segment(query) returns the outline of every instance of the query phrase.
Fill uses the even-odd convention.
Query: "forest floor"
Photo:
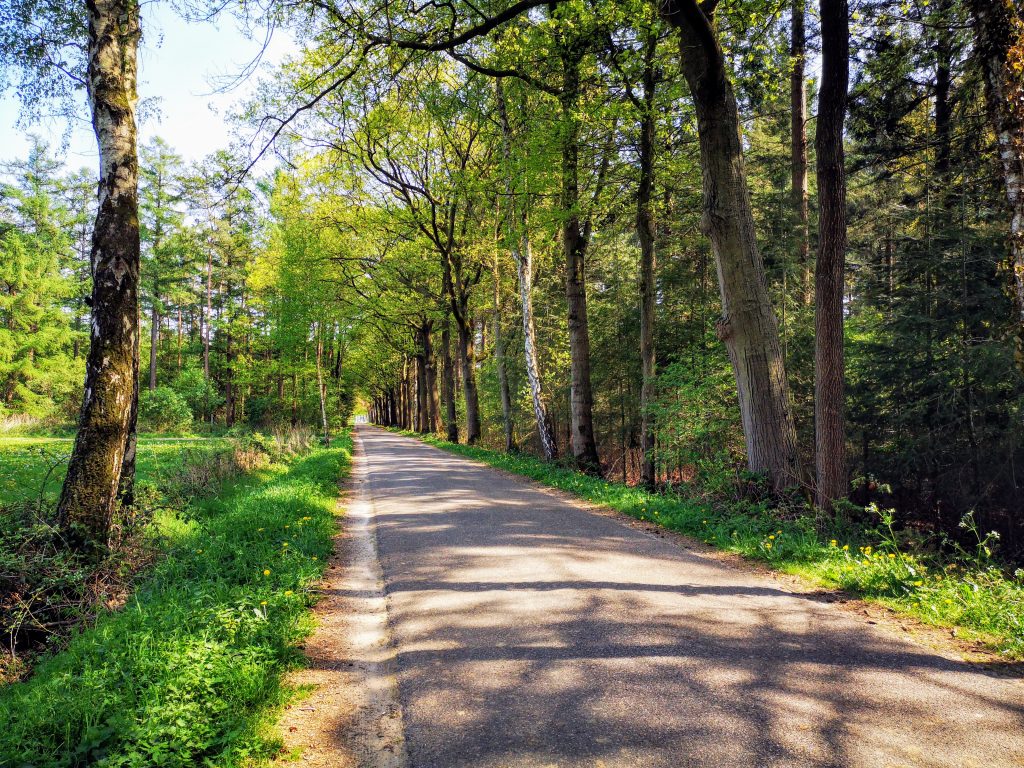
[[[377,673],[360,683],[388,695],[392,655],[401,710],[390,717],[404,726],[404,740],[383,741],[391,757],[413,766],[561,766],[898,766],[1019,766],[1024,763],[1024,684],[1007,670],[966,661],[953,649],[924,644],[896,623],[865,616],[836,603],[835,592],[801,590],[784,578],[740,568],[680,539],[656,535],[618,514],[599,511],[559,493],[387,431],[359,428],[370,501],[372,542],[376,542],[390,634],[378,635]],[[379,588],[344,579],[327,585],[330,592],[379,602]],[[349,648],[329,649],[332,666],[356,663]],[[362,536],[350,520],[347,536]],[[370,622],[380,632],[380,613]]]

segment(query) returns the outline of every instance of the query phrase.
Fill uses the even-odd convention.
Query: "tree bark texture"
[[[92,279],[92,318],[90,347],[86,362],[86,378],[79,427],[58,506],[58,517],[72,545],[88,552],[105,547],[119,491],[126,452],[134,466],[133,415],[138,394],[140,237],[138,215],[138,165],[135,111],[137,100],[137,48],[141,33],[138,6],[133,0],[87,0],[88,34],[88,93],[100,160],[98,204],[90,252]]]
[[[703,227],[710,240],[715,255],[723,313],[718,325],[718,336],[725,344],[734,370],[749,467],[754,472],[765,473],[777,491],[800,482],[802,473],[777,323],[769,299],[762,257],[758,248],[740,140],[738,107],[711,20],[694,0],[668,0],[662,7],[662,15],[679,30],[683,73],[691,91],[697,116],[704,198]]]
[[[815,273],[815,501],[820,510],[831,510],[833,502],[847,495],[848,482],[845,449],[844,392],[843,307],[846,245],[847,241],[845,160],[843,133],[846,111],[849,68],[849,28],[847,0],[821,0],[822,77],[818,111],[816,141],[818,193],[820,210],[818,251]]]

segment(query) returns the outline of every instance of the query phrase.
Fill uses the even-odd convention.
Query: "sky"
[[[256,76],[251,77],[225,92],[217,92],[220,87],[238,77],[259,53],[264,43],[262,31],[257,31],[254,39],[245,35],[233,18],[226,17],[217,23],[184,22],[166,2],[143,3],[143,40],[139,55],[140,80],[139,91],[140,100],[156,96],[159,113],[143,119],[139,127],[140,143],[159,135],[187,160],[196,160],[231,143],[233,129],[224,118],[232,105],[256,89]],[[67,150],[59,148],[67,125],[61,120],[18,127],[19,103],[10,93],[0,96],[0,162],[23,158],[28,154],[29,135],[38,134],[61,154],[69,171],[83,167],[95,169],[97,165],[96,145],[83,95],[81,117],[72,128]],[[262,60],[264,69],[279,62],[296,48],[286,33],[278,31],[273,36]]]

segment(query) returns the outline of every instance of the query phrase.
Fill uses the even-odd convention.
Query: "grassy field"
[[[72,444],[71,438],[17,437],[2,437],[0,441],[0,504],[53,499],[59,492]],[[139,442],[137,474],[140,480],[159,484],[163,478],[181,464],[185,453],[191,453],[199,457],[211,455],[225,448],[229,442],[223,439],[142,437]]]
[[[932,625],[959,628],[961,637],[972,639],[1014,661],[1024,660],[1024,571],[1010,572],[989,556],[993,543],[980,534],[976,545],[952,557],[927,547],[909,548],[881,513],[877,513],[877,526],[842,526],[822,535],[810,519],[783,520],[766,505],[715,503],[656,493],[585,475],[531,456],[448,443],[437,438],[405,433],[447,450],[532,479],[637,518],[695,537],[715,547],[766,563],[776,569],[804,577],[814,584],[843,590],[881,603]]]
[[[310,630],[311,586],[320,578],[331,547],[339,478],[348,472],[351,442],[343,437],[335,445],[227,481],[214,496],[191,504],[183,514],[162,516],[158,521],[162,554],[121,610],[107,612],[71,640],[66,649],[39,662],[29,679],[0,689],[0,765],[52,768],[83,765],[142,766],[251,765],[279,749],[269,726],[286,693],[279,687],[282,673],[301,658],[294,645]],[[5,441],[0,456],[0,467],[16,479],[3,493],[18,494],[37,486],[44,473],[38,461],[67,445],[59,441]],[[181,460],[181,450],[213,449],[204,443],[183,446],[177,441],[146,441],[140,455],[140,476],[153,479]]]

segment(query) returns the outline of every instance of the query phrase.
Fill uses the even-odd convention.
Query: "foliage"
[[[230,483],[221,494],[193,505],[187,522],[169,517],[160,521],[166,555],[151,571],[122,610],[99,615],[94,625],[73,639],[65,651],[40,664],[31,680],[0,689],[0,719],[9,725],[0,733],[0,763],[51,768],[92,763],[114,766],[190,766],[203,763],[234,766],[273,752],[277,746],[265,728],[273,709],[283,702],[280,673],[298,660],[294,646],[310,629],[306,610],[312,599],[309,588],[320,576],[331,547],[338,473],[347,470],[351,443],[345,437],[339,447],[316,452]]]
[[[152,390],[143,390],[139,396],[139,428],[145,431],[163,432],[175,434],[187,432],[192,424],[193,415],[188,403],[184,397],[171,387],[162,386]]]

